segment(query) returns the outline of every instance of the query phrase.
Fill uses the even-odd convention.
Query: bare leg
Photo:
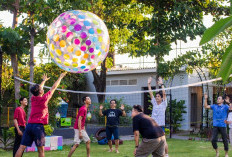
[[[110,140],[108,140],[108,144],[110,149],[109,152],[112,152],[113,151],[112,146],[112,141]]]
[[[230,157],[228,155],[228,151],[225,151],[225,157]]]
[[[165,153],[167,156],[168,152],[168,145],[166,141],[165,148]]]
[[[68,157],[71,157],[74,152],[79,145],[78,144],[74,144],[70,151],[68,155]]]
[[[215,149],[216,153],[216,157],[219,157],[219,150],[217,149]]]
[[[119,139],[116,139],[115,142],[115,149],[116,153],[119,153],[118,149],[119,145]]]
[[[38,156],[41,157],[45,157],[44,150],[44,146],[39,146],[41,147],[37,147],[39,155],[38,153]]]
[[[90,145],[91,141],[90,140],[86,142],[86,145],[87,157],[90,157]]]
[[[22,145],[20,145],[20,146],[16,153],[15,157],[22,157],[22,155],[24,151],[26,148],[26,146]]]

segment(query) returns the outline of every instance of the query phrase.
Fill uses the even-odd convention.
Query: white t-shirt
[[[167,99],[163,100],[161,104],[158,105],[155,98],[153,97],[151,101],[151,102],[153,106],[153,108],[151,118],[152,118],[156,121],[159,126],[165,126],[165,113],[167,106]]]
[[[228,116],[227,121],[232,121],[232,112],[229,112]],[[232,124],[229,124],[229,128],[232,128]]]

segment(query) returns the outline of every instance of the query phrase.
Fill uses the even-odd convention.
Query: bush
[[[5,149],[5,150],[9,147],[13,147],[14,141],[9,140],[13,138],[14,138],[15,134],[14,136],[14,131],[12,131],[14,127],[11,128],[7,129],[9,128],[4,128],[0,131],[2,131],[2,137],[0,139],[0,143],[1,141],[3,145],[3,149]]]
[[[186,107],[185,105],[184,107],[185,101],[183,100],[177,101],[176,98],[174,101],[173,99],[171,103],[172,109],[172,127],[174,132],[178,131],[181,126],[181,121],[183,121],[184,120],[182,116],[183,116],[184,113],[188,113],[185,111]],[[170,107],[170,103],[168,103],[168,106],[166,110],[166,115],[169,115],[167,116],[165,117],[169,119],[170,115],[169,114]]]
[[[51,136],[53,133],[54,129],[49,123],[48,125],[44,125],[45,134],[48,136]]]
[[[110,100],[112,99],[106,99],[108,100],[104,103],[99,103],[93,104],[95,105],[91,108],[91,112],[93,116],[94,114],[95,120],[99,123],[97,124],[104,125],[105,125],[105,117],[100,117],[99,114],[99,106],[102,105],[104,106],[103,110],[110,109]],[[120,104],[124,104],[125,108],[125,111],[127,114],[131,112],[132,108],[131,106],[124,103],[123,103],[123,99],[114,99],[117,101],[117,105],[116,107],[118,110],[121,106],[122,105]],[[120,125],[128,125],[132,123],[132,121],[131,117],[128,117],[128,115],[125,117],[120,117]]]

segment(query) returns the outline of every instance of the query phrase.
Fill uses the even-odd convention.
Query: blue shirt
[[[210,105],[210,106],[213,111],[213,126],[218,127],[226,127],[226,125],[224,121],[227,119],[227,115],[229,108],[229,106],[224,104],[220,105],[220,106],[216,104],[212,104],[214,105]]]

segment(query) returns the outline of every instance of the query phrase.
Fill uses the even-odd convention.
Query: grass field
[[[169,151],[169,153],[170,157],[214,157],[215,153],[212,147],[210,142],[198,141],[188,141],[184,140],[168,139]],[[96,143],[92,143],[91,146],[91,157],[133,157],[134,145],[134,141],[124,141],[124,145],[120,145],[119,149],[120,153],[119,154],[106,152],[108,151],[108,146],[106,145],[99,145]],[[70,146],[64,146],[62,151],[51,151],[45,152],[45,156],[48,157],[63,157],[67,156],[70,149]],[[81,144],[79,148],[74,152],[73,156],[76,157],[86,157],[86,153],[85,146],[84,144]],[[0,156],[3,157],[11,157],[12,155],[12,151],[5,151],[0,149]],[[24,153],[24,157],[33,157],[38,156],[37,152],[31,152],[27,153]],[[224,156],[224,152],[223,145],[221,142],[219,142],[220,156]],[[229,156],[232,156],[232,150],[229,151]],[[230,149],[232,149],[231,145],[230,147],[229,145]]]

